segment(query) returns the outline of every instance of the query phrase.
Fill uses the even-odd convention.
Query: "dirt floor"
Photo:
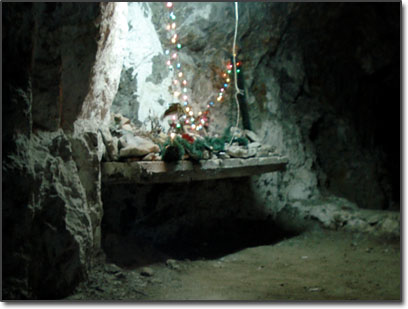
[[[111,263],[100,263],[94,267],[88,281],[81,285],[67,300],[133,300],[137,301],[198,300],[225,300],[229,301],[244,300],[256,301],[317,300],[401,300],[400,244],[398,240],[371,238],[364,234],[352,234],[348,232],[314,229],[293,237],[281,239],[269,245],[256,245],[220,255],[208,254],[204,257],[177,259],[169,255],[160,261],[140,266],[119,267]],[[206,248],[212,244],[204,243],[195,252],[206,252]]]

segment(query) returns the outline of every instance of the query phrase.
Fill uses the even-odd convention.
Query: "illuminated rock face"
[[[265,3],[239,3],[238,58],[243,63],[242,70],[252,129],[259,135],[263,143],[275,146],[278,152],[288,156],[290,163],[284,175],[265,175],[253,181],[257,195],[273,209],[282,207],[287,201],[317,197],[321,194],[335,194],[349,199],[364,208],[398,208],[399,194],[398,184],[399,156],[398,142],[394,143],[386,136],[393,135],[398,141],[399,87],[399,5],[335,4]],[[171,47],[166,27],[169,12],[163,3],[129,4],[129,20],[128,51],[122,71],[122,80],[114,104],[114,112],[121,112],[138,124],[149,122],[148,115],[162,114],[172,100],[168,96],[172,73],[167,70],[165,50]],[[235,20],[234,3],[174,3],[175,22],[181,48],[179,56],[191,89],[192,107],[196,110],[203,110],[210,94],[218,94],[216,76],[230,58]],[[231,84],[226,101],[213,107],[210,117],[210,132],[221,134],[227,125],[235,125],[236,108]],[[384,110],[381,102],[390,100],[394,102]],[[276,194],[266,197],[273,187]],[[270,186],[261,185],[266,180]]]

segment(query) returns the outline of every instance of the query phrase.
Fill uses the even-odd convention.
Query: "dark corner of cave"
[[[18,3],[2,1],[3,104],[2,149],[2,301],[42,300],[65,301],[319,301],[401,301],[400,219],[401,202],[401,2],[343,3],[257,2],[164,2]]]

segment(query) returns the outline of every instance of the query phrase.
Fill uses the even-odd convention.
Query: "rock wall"
[[[168,87],[172,80],[169,70],[159,70],[165,60],[163,47],[151,21],[152,15],[149,3],[135,2],[128,3],[128,31],[125,42],[125,51],[119,89],[112,106],[112,112],[120,112],[137,124],[142,124],[148,121],[149,117],[160,117],[163,111],[167,108],[167,103],[172,103],[172,97],[168,91]]]
[[[398,4],[359,4],[239,3],[238,58],[243,63],[242,71],[251,125],[264,143],[274,145],[279,152],[289,157],[288,171],[282,174],[268,174],[254,178],[251,187],[260,204],[266,205],[266,211],[274,213],[292,201],[334,194],[351,200],[363,208],[386,209],[399,209],[399,203],[399,28],[398,24],[400,8]],[[164,28],[168,22],[168,10],[163,3],[128,4],[137,14],[129,14],[129,31],[128,44],[143,42],[143,46],[155,46],[147,51],[130,52],[127,59],[136,59],[140,62],[125,60],[118,94],[115,99],[114,111],[123,113],[139,124],[149,121],[145,108],[154,106],[155,113],[163,113],[169,102],[160,100],[167,96],[170,74],[165,64],[166,58],[163,52],[169,45],[168,31]],[[179,55],[186,77],[190,82],[193,108],[202,110],[209,95],[217,93],[217,76],[231,56],[235,20],[234,3],[173,3],[181,49]],[[210,132],[221,133],[226,126],[235,123],[236,111],[235,102],[230,88],[228,99],[212,109]],[[149,96],[141,95],[141,91],[149,92]],[[382,101],[390,101],[386,109]],[[133,20],[138,20],[138,27],[133,25]],[[161,99],[152,99],[160,94]]]
[[[125,31],[127,6],[122,4],[108,3],[101,4],[57,3],[7,3],[3,6],[4,80],[3,171],[3,299],[57,299],[68,295],[80,281],[85,279],[93,258],[100,248],[100,224],[103,212],[100,195],[100,162],[104,145],[97,133],[98,125],[104,122],[117,89],[122,60],[120,38],[117,34]]]
[[[121,113],[147,128],[152,117],[160,115],[173,100],[168,90],[172,77],[165,65],[164,50],[168,41],[164,27],[169,13],[162,3],[4,3],[3,8],[4,95],[3,113],[3,299],[56,299],[68,295],[80,280],[84,279],[95,254],[99,253],[103,212],[99,166],[105,150],[99,130],[110,122],[110,109]],[[198,226],[207,218],[273,216],[292,206],[299,209],[300,201],[317,199],[327,193],[344,197],[364,208],[399,209],[399,64],[399,22],[400,7],[398,3],[351,4],[255,3],[239,3],[238,48],[252,128],[266,144],[271,144],[290,160],[287,171],[228,182],[218,181],[193,184],[188,188],[178,185],[148,187],[134,192],[134,188],[107,189],[103,199],[112,227],[123,218],[125,224],[148,216],[153,224],[134,232],[147,234],[162,240],[183,231],[173,230],[187,223]],[[217,76],[230,57],[234,25],[234,3],[175,3],[181,44],[180,58],[191,86],[192,105],[196,109],[203,109],[209,96],[218,92]],[[235,103],[231,95],[224,103],[213,108],[211,115],[211,133],[219,133],[235,119]],[[116,205],[115,197],[123,199],[122,212],[111,214]],[[153,228],[159,224],[163,230]]]

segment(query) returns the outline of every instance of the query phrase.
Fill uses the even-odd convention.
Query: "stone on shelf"
[[[245,135],[250,141],[255,142],[260,142],[261,140],[256,133],[250,130],[244,130],[244,133]]]
[[[248,158],[256,155],[256,148],[251,148],[247,149],[241,146],[233,145],[226,149],[226,151],[231,157],[238,158]]]
[[[123,148],[120,151],[120,156],[121,158],[130,157],[134,157],[143,156],[149,153],[156,153],[160,151],[159,146],[155,144],[150,140],[149,139],[137,136],[128,136],[130,135],[126,136],[126,141],[127,145]]]

